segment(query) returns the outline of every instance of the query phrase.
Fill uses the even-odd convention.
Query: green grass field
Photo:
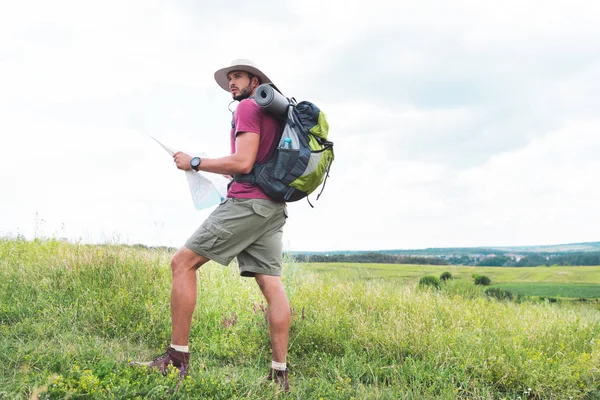
[[[538,283],[519,282],[515,283],[505,283],[492,286],[498,287],[508,291],[513,294],[525,296],[531,296],[548,297],[572,299],[595,299],[600,298],[600,284],[580,284],[558,283]]]
[[[494,284],[518,282],[541,283],[565,283],[600,284],[600,266],[570,267],[489,267],[455,266],[414,265],[384,264],[339,263],[303,263],[299,265],[304,269],[315,272],[331,274],[342,277],[352,279],[395,278],[408,282],[418,281],[419,277],[428,274],[439,276],[443,271],[450,271],[455,278],[470,280],[473,273],[489,276]]]
[[[192,327],[192,367],[177,393],[171,393],[178,380],[174,369],[168,376],[128,365],[128,360],[151,357],[163,351],[169,340],[170,253],[123,246],[86,246],[49,241],[0,240],[0,398],[5,399],[166,399],[278,399],[600,399],[600,311],[595,304],[516,302],[489,300],[467,278],[480,268],[455,267],[449,270],[459,277],[439,291],[418,289],[417,277],[430,272],[438,275],[448,267],[353,266],[298,265],[289,260],[283,276],[293,310],[289,358],[292,392],[285,397],[262,380],[270,364],[270,344],[259,291],[252,280],[239,278],[235,264],[224,267],[209,262],[199,273],[199,299]],[[598,269],[565,269],[576,282],[598,274]],[[494,283],[528,271],[489,270]],[[235,312],[237,324],[225,323]],[[367,279],[391,275],[399,279]],[[529,279],[536,281],[531,269]]]
[[[355,264],[333,263],[304,263],[299,265],[305,270],[336,276],[341,278],[355,280],[392,279],[409,284],[415,284],[423,275],[432,275],[440,277],[441,272],[450,271],[456,281],[473,282],[472,274],[486,275],[492,279],[492,287],[498,287],[509,291],[513,294],[530,297],[547,297],[567,299],[600,299],[600,266],[572,267],[488,267],[454,266],[406,265],[390,264]]]

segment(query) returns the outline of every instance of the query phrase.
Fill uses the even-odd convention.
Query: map
[[[227,189],[230,179],[218,174],[208,173],[201,171],[190,170],[185,172],[191,195],[194,207],[199,210],[211,207],[217,205],[226,199]],[[155,141],[171,156],[177,151],[170,148],[162,143],[154,137],[150,135],[149,136]],[[187,153],[193,156],[204,157],[208,156],[203,153],[197,154]]]

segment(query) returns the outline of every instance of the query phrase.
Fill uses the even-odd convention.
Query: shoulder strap
[[[262,165],[255,162],[255,163],[251,171],[247,174],[233,174],[233,181],[237,182],[244,183],[256,184],[257,169]],[[274,143],[278,144],[280,142],[287,119],[284,119],[282,122],[281,128],[277,137]],[[232,127],[235,131],[235,125],[234,112],[232,112],[232,122],[231,120]],[[269,157],[269,161],[273,156],[277,149],[277,145],[276,145]],[[293,104],[295,107],[295,98]]]

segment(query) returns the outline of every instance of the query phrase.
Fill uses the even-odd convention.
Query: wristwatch
[[[190,164],[193,170],[198,171],[199,165],[200,167],[201,159],[198,157],[193,157],[190,162]]]

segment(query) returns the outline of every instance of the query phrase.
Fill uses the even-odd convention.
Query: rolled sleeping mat
[[[286,97],[279,92],[270,84],[262,84],[256,89],[254,97],[257,104],[273,115],[280,117],[286,116],[288,107],[291,102]]]

